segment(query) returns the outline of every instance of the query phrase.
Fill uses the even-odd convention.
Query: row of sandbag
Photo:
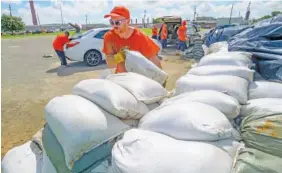
[[[221,92],[229,95],[238,100],[242,107],[240,114],[244,118],[241,127],[241,136],[247,147],[242,147],[235,160],[235,167],[232,172],[237,173],[278,172],[282,169],[281,152],[278,151],[282,149],[281,140],[281,124],[282,116],[281,112],[282,104],[282,84],[268,81],[253,81],[254,71],[250,69],[252,66],[251,54],[236,52],[228,52],[220,50],[216,53],[210,54],[202,58],[196,67],[192,68],[188,73],[177,81],[176,88],[176,95],[184,95],[180,93],[191,93],[198,90],[209,89]],[[235,115],[228,118],[235,118],[239,115],[238,111]],[[267,164],[273,160],[273,164]]]
[[[160,173],[179,172],[204,173],[208,172],[221,173],[230,173],[233,161],[239,148],[244,147],[236,141],[237,134],[228,119],[232,119],[238,116],[240,112],[240,105],[236,98],[231,97],[220,90],[214,90],[213,85],[217,83],[218,86],[222,85],[219,80],[209,84],[202,88],[196,88],[200,85],[190,86],[191,90],[183,90],[179,93],[179,89],[186,89],[181,87],[177,87],[175,96],[166,100],[158,107],[146,114],[140,121],[138,129],[130,130],[125,133],[124,137],[115,144],[112,151],[112,172],[126,173],[149,172]],[[235,77],[243,80],[246,86],[245,90],[247,90],[249,81],[239,77]],[[233,96],[239,95],[235,92],[232,92],[232,85],[228,91],[235,94]],[[216,70],[214,76],[209,76],[205,79],[216,77]],[[231,63],[237,63],[231,57]],[[238,57],[246,55],[238,53]],[[249,60],[249,57],[243,57],[241,63],[245,58]],[[229,74],[221,76],[228,78]],[[245,71],[250,71],[247,66]],[[246,75],[251,76],[243,70]],[[240,100],[247,101],[247,98]],[[230,73],[227,69],[226,73]]]
[[[239,150],[239,155],[235,161],[234,168],[232,173],[266,173],[264,172],[280,173],[282,169],[282,154],[281,150],[282,146],[282,84],[273,82],[265,81],[258,81],[250,84],[249,91],[249,99],[246,105],[242,106],[240,113],[242,120],[240,128],[241,137],[246,147]]]
[[[3,172],[10,173],[19,172],[18,168],[22,168],[20,172],[25,173],[23,167],[18,165],[20,161],[26,163],[26,166],[30,167],[27,172],[30,173],[41,173],[39,166],[34,165],[42,165],[42,158],[43,156],[43,164],[42,173],[91,172],[95,171],[97,166],[101,164],[110,157],[112,146],[126,130],[138,125],[139,119],[151,110],[160,105],[159,104],[167,95],[166,89],[157,82],[141,75],[134,73],[113,74],[104,79],[94,79],[84,80],[80,82],[73,87],[72,94],[53,98],[47,105],[45,109],[45,116],[47,123],[44,128],[42,133],[43,153],[39,153],[26,152],[22,146],[13,149],[7,153],[2,164]],[[26,157],[18,157],[13,153],[23,153],[23,155],[29,155],[30,160]],[[26,150],[29,145],[30,142],[24,145]],[[36,160],[39,156],[41,159]]]

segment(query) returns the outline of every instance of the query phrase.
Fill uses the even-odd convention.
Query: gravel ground
[[[99,77],[99,75],[106,67],[105,63],[97,67],[86,67],[83,63],[75,62],[71,63],[69,68],[65,69],[58,68],[59,64],[59,61],[52,49],[52,44],[53,36],[48,36],[44,37],[37,37],[18,39],[2,40],[2,127],[2,158],[8,150],[29,140],[45,123],[44,114],[44,107],[52,97],[70,93],[73,86],[78,82],[84,79],[95,78]],[[169,80],[167,86],[169,90],[173,88],[176,80],[186,72],[187,72],[193,62],[191,61],[183,60],[176,56],[170,55],[165,55],[162,63],[165,71],[169,74]],[[43,55],[47,55],[52,53],[55,57],[47,58],[43,58]]]

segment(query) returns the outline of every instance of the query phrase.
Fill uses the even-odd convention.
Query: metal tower
[[[249,20],[250,14],[250,8],[251,2],[250,0],[248,7],[247,6],[247,11],[245,17],[244,21],[245,20]]]
[[[33,26],[34,25],[38,25],[38,22],[37,21],[35,9],[33,0],[29,0],[30,6],[32,17]]]

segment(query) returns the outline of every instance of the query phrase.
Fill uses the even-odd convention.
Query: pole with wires
[[[231,20],[233,7],[233,3],[232,5],[230,14],[229,23],[230,24],[231,24]]]

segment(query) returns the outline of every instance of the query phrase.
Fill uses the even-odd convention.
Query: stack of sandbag
[[[216,142],[212,143],[196,141],[184,141],[175,139],[166,135],[141,129],[132,129],[124,133],[124,137],[114,145],[112,152],[112,165],[109,172],[113,173],[170,173],[174,172],[181,173],[229,173],[232,166],[232,147],[228,147],[228,143],[217,146]]]
[[[147,77],[156,81],[161,84],[164,84],[166,81],[168,77],[168,74],[161,69],[152,62],[142,55],[140,52],[134,51],[125,50],[125,57],[126,55],[125,66],[127,71],[130,72],[138,73],[139,74]]]
[[[48,158],[57,172],[89,172],[94,169],[100,164],[110,157],[112,147],[116,140],[121,137],[126,130],[131,128],[113,115],[110,114],[92,102],[82,97],[75,95],[65,95],[63,96],[53,98],[47,105],[45,109],[45,116],[47,123],[43,131],[43,143],[44,149]],[[48,167],[42,166],[47,169]]]
[[[248,99],[248,88],[249,82],[253,82],[254,71],[250,69],[253,65],[252,59],[252,55],[248,53],[242,52],[219,52],[210,54],[202,58],[197,65],[190,70],[187,74],[183,76],[176,82],[175,96],[187,92],[191,92],[201,90],[212,90],[221,92],[231,96],[235,98],[241,104],[245,104]]]
[[[282,90],[282,83],[277,83],[265,81],[258,81],[250,84],[249,91],[249,97],[250,99],[246,105],[242,106],[240,115],[241,114],[243,118],[241,125],[241,135],[246,147],[239,152],[239,156],[236,160],[235,165],[233,172],[236,173],[261,173],[268,172],[277,173],[281,172],[282,168],[282,96],[281,94]]]
[[[42,150],[35,143],[31,141],[29,141],[24,144],[16,147],[8,151],[2,160],[1,167],[1,172],[4,173],[40,173],[42,172],[43,158]]]

